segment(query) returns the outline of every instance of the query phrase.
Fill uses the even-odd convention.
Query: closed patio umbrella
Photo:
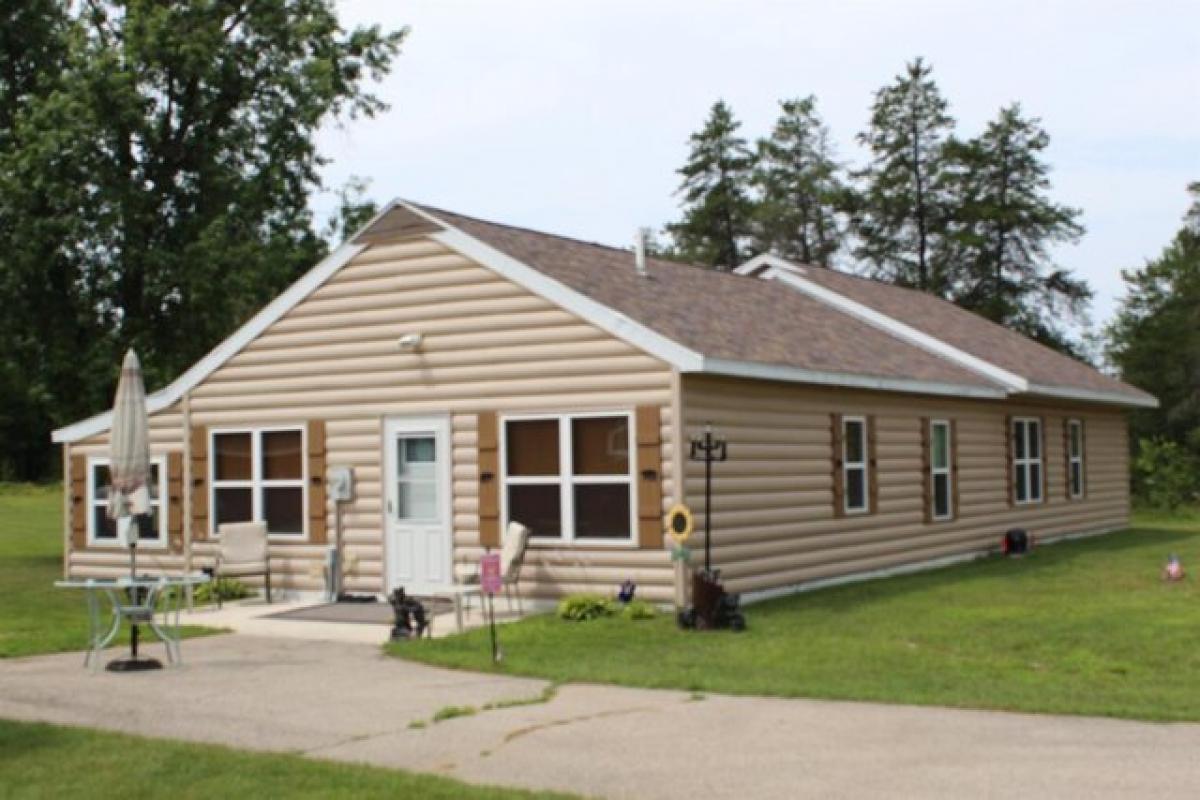
[[[136,579],[136,549],[140,520],[151,512],[149,483],[151,479],[148,420],[143,379],[140,362],[131,348],[124,357],[114,401],[110,446],[110,486],[108,516],[117,521],[118,531],[124,531],[130,551],[130,578]],[[121,671],[158,668],[162,665],[154,659],[138,659],[138,627],[135,620],[131,627],[131,659],[112,662],[108,668]],[[135,604],[139,602],[139,589],[130,586],[130,599]]]

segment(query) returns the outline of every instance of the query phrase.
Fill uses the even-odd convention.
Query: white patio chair
[[[213,578],[261,575],[265,577],[266,602],[271,603],[271,574],[266,522],[247,522],[243,523],[224,523],[218,526],[219,544]],[[217,592],[218,608],[222,606],[220,596]]]
[[[523,613],[519,584],[520,574],[529,539],[530,530],[520,522],[512,521],[507,527],[503,537],[501,551],[501,576],[509,611],[512,611],[512,591],[516,592],[518,615]]]

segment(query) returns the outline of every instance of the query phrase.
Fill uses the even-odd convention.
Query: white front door
[[[449,423],[446,417],[401,417],[386,420],[384,441],[385,483],[384,488],[386,583],[388,593],[400,585],[411,594],[418,594],[452,583],[452,539],[450,481]]]

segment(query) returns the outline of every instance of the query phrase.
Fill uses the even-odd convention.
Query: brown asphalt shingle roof
[[[630,251],[482,220],[424,206],[421,210],[676,342],[710,358],[763,363],[826,372],[961,385],[965,387],[1000,389],[995,381],[899,339],[805,294],[775,282],[651,258],[646,259],[650,279],[637,276]],[[822,268],[806,268],[806,278],[1035,383],[1059,387],[1118,393],[1138,400],[1149,395],[937,297]]]

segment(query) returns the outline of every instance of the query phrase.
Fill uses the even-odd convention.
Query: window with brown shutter
[[[208,482],[208,431],[206,426],[193,426],[190,434],[191,488],[191,537],[193,541],[201,541],[208,538],[209,525],[208,520],[209,495]]]
[[[327,541],[326,446],[326,424],[324,420],[310,420],[307,425],[308,521],[308,539],[310,543],[323,544]]]
[[[641,406],[636,411],[638,498],[638,541],[641,548],[661,549],[663,541],[661,478],[661,415],[658,406]]]
[[[483,547],[491,548],[500,547],[499,519],[500,515],[499,493],[500,489],[498,419],[496,412],[485,412],[477,414],[477,438],[479,481],[479,525],[480,543]]]
[[[844,496],[844,481],[842,451],[842,430],[843,420],[841,414],[833,413],[830,417],[831,443],[832,492],[833,514],[835,518],[845,517]]]
[[[876,415],[869,415],[867,419],[868,469],[867,473],[869,506],[866,513],[873,514],[879,513],[879,489],[877,447],[878,441]]]
[[[183,552],[183,457],[181,452],[176,451],[168,454],[166,462],[167,468],[167,497],[168,537],[170,549],[175,552]]]
[[[73,549],[78,550],[85,549],[87,542],[87,517],[89,507],[87,495],[87,458],[82,455],[71,455],[70,460],[70,468],[71,544]]]
[[[922,487],[922,500],[924,520],[926,524],[933,522],[933,497],[931,451],[931,420],[927,417],[921,417],[920,424]]]

